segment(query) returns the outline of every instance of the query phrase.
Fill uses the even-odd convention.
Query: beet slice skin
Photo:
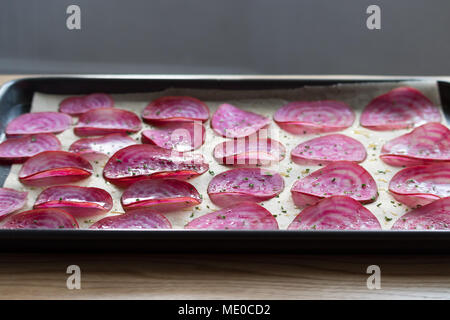
[[[362,203],[369,203],[375,201],[378,195],[376,183],[370,174],[362,167],[356,163],[345,161],[339,161],[328,165],[295,182],[291,190],[294,203],[298,206],[313,205],[323,198],[327,198],[332,196],[339,195],[348,196]]]
[[[54,134],[48,133],[50,134],[44,134],[28,135],[16,138],[8,139],[0,143],[0,161],[8,163],[22,163],[31,157],[43,151],[56,151],[61,150],[62,147],[60,142]]]
[[[93,109],[104,108],[110,108],[114,107],[114,101],[108,94],[102,93],[95,93],[84,96],[74,97],[69,97],[65,99],[60,103],[59,107],[59,111],[68,114],[72,116],[78,116],[88,111]]]
[[[256,113],[242,110],[230,104],[221,104],[212,117],[211,126],[216,133],[224,137],[231,138],[242,138],[253,134],[270,124],[270,119]]]
[[[325,133],[326,132],[340,131],[351,126],[355,119],[355,115],[351,108],[346,104],[342,102],[330,100],[324,100],[320,101],[297,101],[286,104],[276,111],[274,117],[274,121],[284,130],[293,134]]]
[[[334,196],[320,200],[314,205],[306,208],[298,215],[294,219],[288,227],[288,230],[381,230],[381,225],[375,216],[357,201],[347,196]]]
[[[428,123],[416,128],[411,132],[391,140],[382,147],[380,158],[386,163],[393,166],[411,166],[425,164],[450,162],[450,129],[439,123]]]
[[[1,220],[8,215],[17,211],[21,209],[25,206],[27,199],[28,192],[23,192],[8,188],[0,188],[0,220]]]
[[[19,173],[19,179],[23,184],[31,186],[47,186],[57,184],[62,184],[74,182],[87,178],[92,174],[93,170],[92,166],[88,161],[77,155],[66,151],[45,151],[34,156],[27,160],[23,165]]]
[[[208,106],[203,102],[196,98],[185,96],[165,96],[152,101],[143,111],[142,116],[145,121],[152,124],[160,125],[169,122],[188,122],[197,121],[206,122],[209,118],[210,112]]]
[[[280,174],[270,170],[259,168],[236,168],[216,175],[209,183],[207,191],[212,202],[219,206],[223,207],[238,203],[247,201],[256,202],[260,202],[268,200],[278,195],[284,188],[284,181]]]
[[[113,205],[113,201],[111,195],[103,189],[90,187],[68,186],[57,186],[48,188],[41,192],[34,205],[34,209],[45,208],[57,208],[62,209],[69,213],[76,218],[97,216],[105,214],[111,210]]]
[[[116,152],[109,160],[104,168],[103,175],[106,180],[120,187],[126,187],[140,180],[151,178],[153,179],[166,178],[172,178],[184,180],[200,175],[207,171],[209,167],[200,154],[180,153],[151,145],[132,145]]]
[[[36,209],[14,214],[10,215],[5,218],[1,227],[3,229],[78,229],[79,227],[75,218],[65,211],[60,209],[50,208],[44,209]]]
[[[285,158],[286,152],[286,148],[282,143],[276,140],[268,138],[259,138],[255,135],[251,135],[253,136],[225,141],[215,146],[213,153],[213,156],[218,163],[221,164],[236,166],[245,166],[250,165],[267,166],[281,161]]]
[[[74,133],[79,136],[91,136],[104,135],[114,133],[134,133],[140,131],[142,127],[141,121],[137,115],[130,111],[114,108],[102,108],[98,109],[94,109],[84,113],[79,117],[79,121],[74,129]]]
[[[172,228],[171,224],[168,219],[161,214],[155,211],[145,208],[128,211],[127,213],[119,215],[106,217],[98,221],[89,227],[92,229],[132,229],[136,230],[155,229],[170,229]]]
[[[324,165],[338,161],[342,161],[363,162],[366,158],[367,154],[364,146],[358,141],[350,137],[340,134],[330,134],[309,140],[298,145],[292,150],[291,155],[293,162],[303,165],[317,165],[319,164]]]
[[[51,133],[58,133],[62,132],[70,127],[72,123],[72,118],[67,114],[56,112],[37,112],[35,113],[29,113],[23,114],[11,121],[7,126],[5,131],[7,137],[15,137],[32,134]]]
[[[400,87],[390,91],[373,99],[365,108],[362,113],[360,120],[361,126],[374,130],[380,130],[380,131],[401,129],[414,127],[429,122],[438,122],[442,119],[439,110],[432,102],[417,89],[409,87]]]
[[[429,204],[412,210],[404,215],[396,221],[391,230],[450,230],[450,197],[445,197]]]

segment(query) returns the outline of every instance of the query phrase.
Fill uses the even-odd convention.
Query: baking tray
[[[0,230],[1,251],[83,251],[188,252],[192,253],[205,252],[255,252],[330,253],[450,253],[450,231],[327,231],[311,230],[301,231],[287,230],[265,231],[227,230],[152,230],[146,231],[112,230]],[[305,86],[323,86],[341,83],[375,82],[379,81],[386,82],[433,80],[437,81],[442,105],[447,123],[450,123],[450,81],[443,77],[393,77],[371,76],[163,76],[148,76],[73,75],[27,78],[11,81],[0,88],[0,138],[4,139],[4,129],[10,120],[30,110],[32,97],[35,92],[51,94],[84,94],[93,92],[130,93],[159,91],[170,88],[214,89],[231,90],[258,90],[299,88]],[[2,185],[9,172],[10,166],[0,164],[0,184]]]

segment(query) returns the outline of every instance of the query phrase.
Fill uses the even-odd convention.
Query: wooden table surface
[[[356,255],[232,254],[82,254],[47,254],[1,253],[0,258],[0,299],[133,299],[137,298],[152,299],[360,299],[450,299],[450,256]],[[69,290],[66,286],[67,275],[66,270],[69,265],[78,265],[81,270],[81,290]],[[368,290],[366,283],[368,276],[366,270],[369,265],[378,265],[381,270],[381,289]],[[0,76],[0,84],[20,76],[15,75],[9,76]]]

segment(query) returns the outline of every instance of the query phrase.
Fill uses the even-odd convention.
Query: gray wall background
[[[5,73],[212,73],[317,74],[361,74],[450,75],[450,0],[444,0],[278,0],[103,0],[0,0],[0,72]],[[66,7],[71,4],[80,5],[82,13],[82,30],[70,31],[66,28]],[[366,28],[366,7],[371,4],[378,4],[381,8],[382,30],[372,32]]]

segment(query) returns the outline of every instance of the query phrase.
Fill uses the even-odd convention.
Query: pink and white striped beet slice
[[[110,108],[114,107],[114,101],[108,94],[102,93],[95,93],[84,96],[74,97],[69,97],[65,99],[60,103],[59,107],[59,111],[68,114],[72,116],[78,116],[88,111],[93,109],[104,108]]]
[[[450,129],[439,123],[428,123],[416,128],[411,132],[391,140],[382,147],[380,158],[386,163],[393,166],[409,166],[434,163],[435,162],[441,163],[450,162]]]
[[[79,136],[91,136],[104,135],[114,133],[134,133],[139,131],[142,127],[141,121],[137,115],[130,111],[114,108],[102,108],[98,109],[94,109],[86,112],[81,115],[77,124],[74,129],[74,133]]]
[[[375,215],[363,206],[358,201],[346,196],[333,196],[319,201],[314,205],[306,208],[298,215],[294,219],[288,227],[288,230],[380,230],[381,226]]]
[[[438,122],[442,119],[439,110],[432,102],[417,89],[409,87],[400,87],[390,91],[373,99],[365,108],[362,113],[360,120],[361,126],[374,130],[380,130],[380,131],[401,129],[414,127],[429,122]]]
[[[127,229],[134,230],[157,229],[170,229],[172,228],[171,224],[168,219],[161,214],[155,211],[146,208],[142,208],[129,211],[126,213],[118,215],[106,217],[96,222],[90,226],[90,229]]]
[[[23,192],[8,188],[0,188],[0,220],[1,220],[8,215],[17,211],[21,209],[25,206],[27,199],[28,192]]]
[[[268,200],[278,195],[284,188],[284,181],[280,174],[270,170],[259,168],[238,168],[223,172],[215,176],[209,183],[207,191],[212,202],[219,206],[223,207],[238,203],[247,201],[256,202],[260,202]]]
[[[323,100],[321,101],[297,101],[289,103],[277,110],[274,116],[274,121],[284,130],[293,134],[325,133],[326,132],[340,131],[351,126],[355,119],[355,114],[348,105],[342,102],[330,100]]]
[[[339,195],[348,196],[362,203],[369,203],[375,201],[378,195],[376,183],[370,174],[362,167],[356,163],[344,161],[332,163],[295,182],[291,190],[294,203],[298,206],[313,205],[323,198]]]
[[[150,179],[148,180],[142,180],[133,184],[125,190],[121,198],[121,204],[125,211],[132,210],[139,208],[152,208],[160,212],[168,212],[180,210],[195,206],[202,202],[201,196],[193,185],[185,181],[170,179],[158,179],[156,180]]]
[[[66,114],[58,112],[37,112],[35,113],[29,113],[23,114],[11,121],[7,126],[5,132],[8,137],[15,137],[24,135],[48,133],[58,133],[62,132],[70,127],[72,123],[72,118]]]
[[[366,158],[367,154],[364,146],[358,141],[350,137],[340,134],[330,134],[309,140],[300,144],[293,149],[291,153],[291,158],[295,163],[303,165],[315,165],[319,164],[324,165],[338,161],[342,161],[363,162]]]
[[[10,163],[22,163],[32,156],[44,151],[56,151],[61,150],[62,147],[60,142],[54,134],[49,133],[45,134],[28,135],[21,137],[7,139],[0,144],[0,161]]]
[[[75,218],[65,211],[60,209],[50,208],[44,209],[36,209],[14,214],[8,216],[3,220],[2,229],[78,229],[79,227]]]
[[[113,205],[113,201],[111,195],[106,191],[101,188],[73,186],[68,185],[64,186],[58,186],[47,188],[38,196],[34,205],[34,209],[45,208],[55,208],[62,209],[69,213],[76,218],[96,216],[105,214],[111,210]]]
[[[274,216],[265,208],[253,202],[244,202],[229,206],[220,210],[210,213],[204,215],[194,219],[185,226],[185,229],[200,229],[223,230],[274,230],[278,229],[278,223]]]

